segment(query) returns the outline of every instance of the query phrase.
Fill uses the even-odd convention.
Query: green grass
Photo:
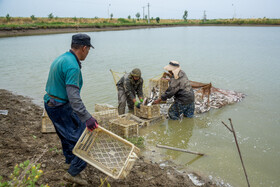
[[[207,25],[211,24],[218,25],[280,25],[280,19],[257,18],[255,19],[212,19],[204,21],[202,20],[197,20],[191,19],[186,21],[177,19],[178,20],[165,19],[161,19],[159,23],[155,22],[157,21],[152,19],[150,24],[147,23],[147,20],[141,20],[120,18],[116,19],[92,18],[56,18],[52,19],[44,18],[39,18],[33,19],[31,18],[11,17],[8,19],[5,17],[0,17],[0,30],[5,28],[9,29],[32,28],[32,29],[37,28],[41,28],[45,29],[52,28],[64,28],[87,27],[95,27],[99,28],[106,27],[111,27],[134,26],[149,26],[154,25],[152,26],[159,25],[157,26],[164,25]]]
[[[144,144],[145,140],[144,137],[140,137],[142,136],[138,137],[135,137],[127,138],[128,141],[132,143],[136,146],[140,148],[144,148],[145,147]]]

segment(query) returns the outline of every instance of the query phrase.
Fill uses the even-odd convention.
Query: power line
[[[150,6],[148,2],[148,23],[150,23],[150,19],[149,6]]]
[[[143,8],[143,21],[145,16],[145,12],[144,9],[145,11],[145,6],[141,7]]]

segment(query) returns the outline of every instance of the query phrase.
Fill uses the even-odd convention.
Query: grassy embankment
[[[202,20],[187,20],[187,21],[176,19],[161,19],[158,24],[155,19],[151,20],[151,24],[147,24],[147,20],[127,19],[121,18],[117,19],[93,18],[51,18],[36,18],[10,17],[0,17],[0,30],[21,29],[37,29],[60,28],[88,28],[93,27],[97,28],[110,27],[133,26],[144,26],[153,25],[157,26],[166,25],[201,25],[280,25],[280,19],[256,18],[258,19],[213,19],[204,21]]]

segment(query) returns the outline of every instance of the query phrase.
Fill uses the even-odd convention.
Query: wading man
[[[165,93],[160,98],[155,101],[154,100],[154,104],[159,104],[161,100],[162,101],[166,101],[169,97],[170,98],[174,96],[174,102],[169,109],[168,114],[170,118],[171,119],[175,120],[179,120],[181,116],[182,115],[186,116],[184,117],[192,118],[194,114],[195,105],[194,104],[194,93],[187,76],[183,70],[182,71],[179,62],[175,61],[170,61],[168,65],[163,68],[169,73],[165,73],[164,76],[166,75],[170,77],[169,86]]]
[[[66,159],[63,168],[69,170],[63,177],[64,180],[82,185],[87,185],[87,181],[81,178],[79,174],[88,164],[73,154],[72,151],[79,138],[86,127],[91,131],[98,127],[98,123],[97,122],[86,109],[85,105],[84,105],[80,96],[80,92],[83,85],[83,80],[81,70],[81,61],[85,60],[92,46],[88,35],[84,34],[76,34],[72,36],[71,49],[54,60],[51,65],[46,86],[44,98],[45,108],[49,117],[53,123],[57,134],[60,138],[65,158]]]
[[[139,108],[140,108],[140,106],[143,101],[143,80],[141,77],[141,70],[137,68],[134,68],[129,74],[125,74],[117,83],[118,93],[118,111],[119,115],[121,115],[125,113],[126,102],[129,110],[130,112],[134,111],[134,105]],[[140,101],[140,103],[136,101],[136,95],[137,95]]]

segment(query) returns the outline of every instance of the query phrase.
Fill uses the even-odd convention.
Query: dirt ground
[[[41,184],[47,184],[50,186],[72,186],[72,184],[67,184],[62,178],[66,171],[61,167],[64,162],[64,157],[61,150],[60,140],[56,134],[41,134],[41,116],[44,109],[32,102],[32,99],[18,95],[16,95],[6,90],[0,89],[0,110],[8,110],[8,115],[0,114],[0,176],[3,176],[4,181],[9,180],[9,175],[14,171],[14,166],[26,160],[39,159],[37,163],[41,163],[41,169],[44,171],[38,182],[38,186]],[[159,163],[153,163],[142,156],[135,164],[129,175],[124,180],[115,180],[109,177],[107,180],[111,186],[175,186],[195,186],[185,172],[178,172],[172,166],[160,167]],[[88,167],[82,172],[82,176],[89,182],[90,186],[100,186],[100,179],[105,179],[107,176],[88,164]],[[210,181],[208,181],[200,177],[204,184],[203,186],[216,186]]]

